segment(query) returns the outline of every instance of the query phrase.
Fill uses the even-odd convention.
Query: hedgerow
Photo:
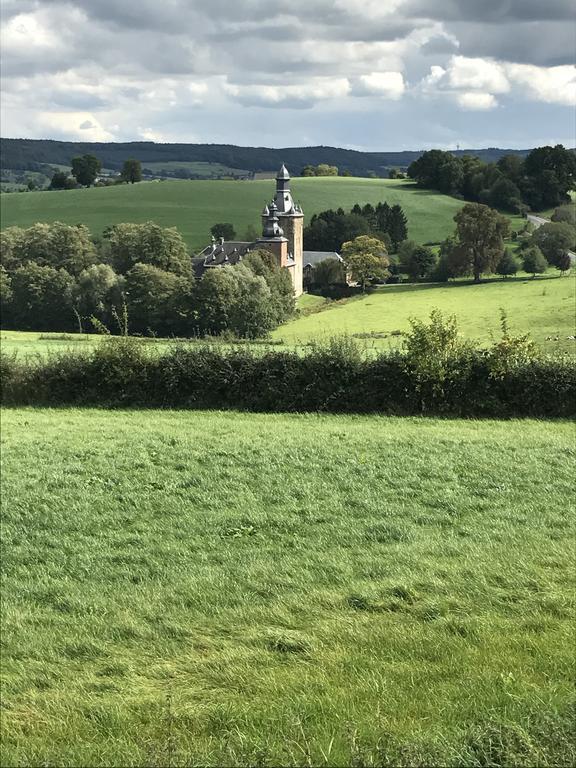
[[[576,416],[576,373],[572,360],[566,357],[545,358],[522,349],[522,338],[484,350],[474,349],[465,343],[453,345],[437,326],[443,319],[436,317],[428,329],[417,323],[404,353],[392,352],[370,358],[361,354],[350,338],[312,347],[304,353],[247,347],[238,348],[179,344],[160,357],[149,353],[146,346],[130,338],[108,338],[89,352],[60,353],[30,361],[2,355],[0,370],[1,394],[3,405],[150,407],[201,409],[232,409],[269,412],[303,412],[421,414],[441,414],[472,417],[567,417]],[[445,323],[448,334],[456,332]],[[443,345],[442,355],[436,346]]]

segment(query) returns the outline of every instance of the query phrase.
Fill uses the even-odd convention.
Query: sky
[[[138,141],[222,143],[274,147],[326,145],[369,151],[387,151],[492,147],[525,148],[546,144],[576,145],[576,5],[570,0],[155,0],[1,0],[2,136],[83,141]]]

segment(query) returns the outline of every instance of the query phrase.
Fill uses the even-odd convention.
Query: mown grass
[[[330,309],[299,318],[275,330],[272,334],[273,339],[283,339],[289,346],[329,338],[335,334],[372,335],[371,342],[382,347],[399,346],[401,339],[396,332],[407,332],[411,317],[426,319],[432,309],[437,308],[446,313],[456,315],[461,332],[467,337],[483,343],[500,336],[500,310],[505,309],[512,331],[519,333],[528,332],[540,347],[548,352],[574,352],[576,343],[566,337],[575,335],[576,279],[574,273],[567,277],[557,277],[558,273],[536,279],[526,276],[505,279],[499,278],[477,284],[459,281],[446,284],[398,285],[385,286],[366,296],[333,304]]]
[[[576,757],[570,712],[574,622],[573,429],[568,423],[472,421],[347,417],[239,415],[234,413],[5,410],[2,437],[3,575],[3,765],[572,765]]]
[[[261,229],[260,213],[265,202],[273,196],[275,187],[274,180],[234,181],[219,180],[207,181],[181,181],[177,180],[56,192],[4,195],[0,197],[1,222],[3,228],[14,225],[29,226],[38,221],[51,222],[56,220],[71,224],[85,223],[95,235],[101,233],[104,228],[118,222],[142,222],[152,219],[163,226],[176,226],[192,249],[198,249],[210,241],[210,226],[217,222],[231,222],[235,227],[239,238],[243,237],[249,224]],[[390,205],[401,203],[409,220],[409,236],[419,242],[439,242],[452,233],[455,227],[453,217],[462,206],[462,202],[438,193],[419,189],[412,183],[394,180],[378,180],[354,178],[297,178],[292,181],[293,195],[302,203],[308,222],[313,214],[329,208],[349,208],[356,203],[375,203],[386,200]]]

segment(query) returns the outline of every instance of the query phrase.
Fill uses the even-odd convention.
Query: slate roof
[[[303,251],[303,266],[305,267],[309,266],[314,267],[321,262],[328,259],[336,259],[343,263],[342,257],[336,252],[307,251]]]
[[[192,263],[194,271],[196,277],[200,277],[207,268],[237,264],[248,251],[258,248],[257,243],[253,242],[237,241],[216,242],[203,249],[197,256],[192,259]]]

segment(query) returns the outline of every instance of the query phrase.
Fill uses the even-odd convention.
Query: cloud
[[[392,99],[400,99],[405,92],[406,88],[403,76],[401,72],[373,72],[357,78],[352,89],[352,94],[359,96],[375,96]]]
[[[85,120],[78,126],[80,130],[85,130],[97,128],[97,126],[90,120]]]
[[[386,142],[396,145],[407,140],[406,120],[418,126],[420,146],[430,142],[429,130],[448,141],[457,120],[487,119],[496,105],[501,126],[516,125],[517,104],[526,105],[528,125],[546,107],[560,110],[555,116],[558,134],[571,135],[571,115],[566,108],[574,102],[574,83],[570,67],[574,53],[573,6],[563,0],[368,0],[290,0],[289,4],[256,0],[28,0],[3,0],[1,6],[3,53],[3,129],[14,135],[50,135],[72,139],[109,136],[119,140],[158,136],[165,140],[188,137],[191,123],[198,140],[234,143],[244,134],[246,143],[261,143],[263,129],[274,143],[341,143],[368,146],[362,135],[372,129],[376,150],[385,139],[365,122],[367,115],[374,115],[374,126],[393,113],[395,122],[387,122]],[[433,126],[417,116],[438,102],[444,107]],[[294,109],[293,121],[271,117]],[[262,127],[261,109],[266,109],[267,128]],[[91,128],[78,128],[88,120]],[[478,131],[479,122],[468,124]]]
[[[462,92],[457,95],[457,102],[463,109],[470,110],[489,110],[495,108],[498,104],[496,98],[491,93],[475,92]]]

